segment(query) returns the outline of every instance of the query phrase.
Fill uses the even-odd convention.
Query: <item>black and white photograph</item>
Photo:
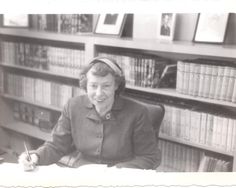
[[[146,11],[141,12],[125,10],[125,12],[111,11],[104,5],[105,11],[94,11],[43,12],[31,11],[24,14],[0,14],[0,187],[134,187],[201,187],[236,186],[235,174],[236,170],[236,39],[235,35],[236,21],[236,13],[230,11],[219,14],[205,14],[199,11],[175,12],[170,10]],[[120,35],[124,31],[132,34],[128,36]],[[129,5],[124,3],[123,8]]]
[[[26,14],[4,14],[3,21],[3,26],[8,27],[20,27],[18,28],[22,27],[25,28],[23,27],[28,27],[28,15]]]
[[[225,38],[225,34],[227,30],[228,21],[229,15],[229,13],[217,13],[219,14],[213,13],[200,13],[198,17],[198,21],[195,34],[194,39],[195,42],[199,42],[218,43],[223,43]]]
[[[174,37],[175,27],[176,14],[174,13],[161,13],[160,16],[160,28],[158,34],[158,38],[172,41]]]
[[[98,34],[102,34],[116,36],[121,36],[123,27],[126,19],[126,14],[100,14],[96,25],[95,32],[93,33]]]

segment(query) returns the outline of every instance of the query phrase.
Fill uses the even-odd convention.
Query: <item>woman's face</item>
[[[89,99],[99,113],[107,113],[111,108],[113,104],[114,100],[115,92],[117,88],[118,88],[116,82],[115,84],[115,79],[110,73],[107,75],[103,77],[92,74],[92,70],[89,70],[87,74],[87,94]]]

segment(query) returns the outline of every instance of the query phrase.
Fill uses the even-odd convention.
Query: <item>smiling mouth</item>
[[[104,102],[106,100],[104,99],[98,99],[100,100],[96,99],[94,100],[97,102]]]

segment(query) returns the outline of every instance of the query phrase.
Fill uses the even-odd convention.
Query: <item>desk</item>
[[[57,166],[58,165],[42,166],[38,167],[38,169],[32,172],[24,172],[22,168],[19,164],[8,163],[0,164],[0,186],[62,186],[77,186],[81,187],[96,186],[109,186],[116,187],[114,186],[125,187],[129,186],[140,187],[154,187],[158,185],[162,185],[161,187],[165,185],[199,185],[203,186],[208,185],[235,185],[236,188],[236,173],[158,173],[154,171],[150,170],[124,169],[118,169],[114,167],[109,168],[103,165],[86,165],[81,167],[77,169],[66,168]]]

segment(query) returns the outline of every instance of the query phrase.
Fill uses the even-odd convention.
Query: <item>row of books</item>
[[[221,158],[217,156],[210,156],[203,151],[195,148],[185,146],[171,142],[170,142],[163,140],[159,140],[159,148],[161,149],[162,153],[162,160],[161,164],[157,169],[157,171],[164,172],[227,172],[231,170],[232,163],[229,161]]]
[[[76,34],[83,33],[92,33],[93,31],[93,25],[94,21],[93,16],[92,14],[32,14],[30,15],[29,16],[29,28],[32,29],[43,31],[50,31],[60,33]]]
[[[84,91],[74,86],[55,82],[37,78],[28,77],[20,75],[10,73],[6,73],[4,84],[5,88],[4,86],[5,91],[4,92],[10,95],[20,97],[26,99],[30,101],[36,102],[57,107],[63,107],[69,98],[79,95],[80,95],[84,93]]]
[[[133,53],[113,53],[99,52],[98,55],[100,56],[109,57],[115,60],[120,66],[124,71],[124,73],[126,80],[127,85],[145,87],[149,88],[168,87],[175,87],[176,83],[176,77],[177,67],[176,63],[175,63],[168,59],[157,56],[146,55],[142,55]]]
[[[189,147],[171,142],[163,140],[159,140],[159,147],[162,152],[162,159],[160,167],[157,168],[157,171],[172,172],[197,172],[198,170],[202,151],[195,148]]]
[[[161,127],[160,132],[165,135],[180,139],[186,141],[207,146],[212,147],[226,151],[231,152],[235,151],[236,143],[235,139],[236,137],[236,119],[234,119],[214,114],[204,112],[196,111],[190,109],[184,108],[180,108],[175,106],[171,106],[165,105],[165,115]]]
[[[45,45],[31,43],[15,42],[5,41],[1,41],[1,62],[6,63],[23,66],[55,72],[61,74],[67,74],[71,75],[78,76],[80,69],[85,66],[85,50],[56,47]]]
[[[55,112],[38,107],[32,105],[19,102],[14,102],[13,106],[13,110],[14,118],[17,120],[25,122],[37,127],[42,131],[51,132],[58,119],[60,114]]]
[[[236,64],[229,61],[227,62],[212,60],[197,59],[193,60],[177,61],[177,79],[176,88],[177,92],[198,97],[202,97],[232,102],[236,102]]]
[[[199,167],[198,172],[229,172],[231,168],[232,164],[230,161],[225,161],[227,160],[217,158],[203,154],[202,158],[201,159]]]

